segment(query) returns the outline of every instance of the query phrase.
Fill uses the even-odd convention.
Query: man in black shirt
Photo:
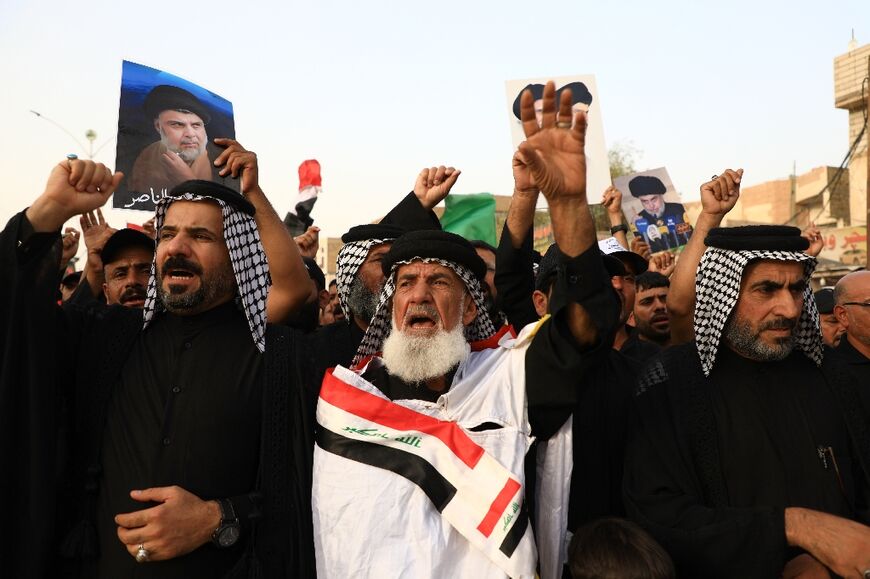
[[[3,550],[23,543],[8,568],[14,576],[60,575],[60,567],[98,577],[216,577],[258,566],[266,576],[310,576],[313,570],[310,518],[310,426],[301,387],[303,370],[292,333],[266,325],[267,313],[279,316],[301,306],[311,293],[310,282],[292,239],[257,185],[256,157],[231,140],[217,161],[223,173],[241,177],[244,196],[212,182],[184,182],[157,206],[158,244],[144,311],[120,306],[56,309],[42,272],[57,261],[51,250],[62,222],[103,205],[122,177],[91,161],[71,159],[55,166],[45,191],[28,210],[13,218],[0,237],[3,267],[13,278],[0,298],[4,326],[14,332],[19,343],[3,342],[3,459],[11,464],[26,463],[32,476],[17,480],[14,520],[30,521],[24,532],[3,544]],[[58,421],[71,431],[69,455],[51,444]],[[53,468],[66,462],[56,510]],[[23,429],[29,442],[22,450],[7,446]],[[66,390],[56,390],[60,377],[76,376]],[[57,538],[61,538],[62,564],[55,561]]]
[[[636,400],[637,415],[626,460],[625,495],[627,513],[645,527],[669,551],[681,577],[772,577],[807,569],[852,577],[870,572],[870,533],[868,513],[870,449],[867,445],[867,423],[850,380],[835,364],[823,363],[818,317],[808,284],[816,259],[802,251],[809,245],[796,228],[776,225],[710,230],[696,280],[695,343],[671,347],[650,363],[640,378]],[[702,195],[724,203],[737,194],[733,171],[702,187]]]

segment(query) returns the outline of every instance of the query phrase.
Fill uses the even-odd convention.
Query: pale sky
[[[551,2],[398,1],[164,2],[1,0],[0,5],[0,125],[5,130],[0,149],[3,190],[0,217],[4,222],[39,195],[52,165],[70,152],[86,154],[66,133],[28,111],[36,109],[85,141],[85,130],[95,129],[99,147],[116,133],[121,61],[126,59],[170,72],[210,89],[234,103],[238,140],[259,154],[262,186],[283,217],[296,193],[298,164],[309,157],[321,161],[324,191],[312,215],[327,235],[338,236],[350,226],[380,216],[412,188],[416,174],[424,166],[449,163],[464,171],[453,192],[510,194],[512,190],[510,129],[503,88],[506,79],[583,74],[595,74],[607,145],[629,141],[642,152],[637,169],[666,166],[684,200],[696,199],[699,184],[726,167],[744,167],[747,185],[789,175],[795,162],[799,174],[819,165],[838,165],[848,147],[847,112],[833,108],[833,58],[846,52],[853,28],[860,45],[870,42],[870,2],[863,0],[819,2],[744,0],[724,2],[573,1]],[[111,213],[111,225],[145,221],[145,214]],[[114,166],[115,144],[113,140],[98,153],[97,160]]]

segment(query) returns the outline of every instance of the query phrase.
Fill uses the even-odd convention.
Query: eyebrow
[[[216,235],[213,231],[206,227],[197,226],[183,227],[180,228],[176,226],[168,225],[164,225],[160,231],[168,230],[172,232],[176,232],[183,229],[186,232],[190,234],[204,233],[208,233],[212,235]]]
[[[751,285],[752,289],[761,289],[767,291],[779,290],[787,285],[784,283],[778,282],[771,280],[762,280]],[[789,290],[803,290],[806,286],[807,282],[804,280],[799,280],[788,285]]]

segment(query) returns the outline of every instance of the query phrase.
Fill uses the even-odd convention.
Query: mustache
[[[403,322],[407,322],[414,318],[423,316],[432,319],[435,323],[439,323],[441,319],[438,311],[433,304],[421,304],[409,307],[405,314]]]
[[[781,317],[780,317],[761,324],[759,328],[760,331],[771,329],[782,329],[793,330],[797,324],[797,320]]]
[[[144,300],[146,297],[146,290],[144,286],[140,285],[136,285],[128,288],[120,295],[119,300],[122,304],[132,300]]]
[[[160,270],[161,276],[165,277],[170,269],[175,269],[184,270],[197,275],[202,275],[202,268],[197,264],[181,256],[172,256],[165,261]]]

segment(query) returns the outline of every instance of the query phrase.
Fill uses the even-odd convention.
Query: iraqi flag
[[[314,159],[303,161],[298,170],[299,178],[299,190],[294,207],[286,215],[284,222],[294,237],[304,234],[307,229],[313,225],[313,220],[310,215],[322,187],[321,168],[319,162]]]

